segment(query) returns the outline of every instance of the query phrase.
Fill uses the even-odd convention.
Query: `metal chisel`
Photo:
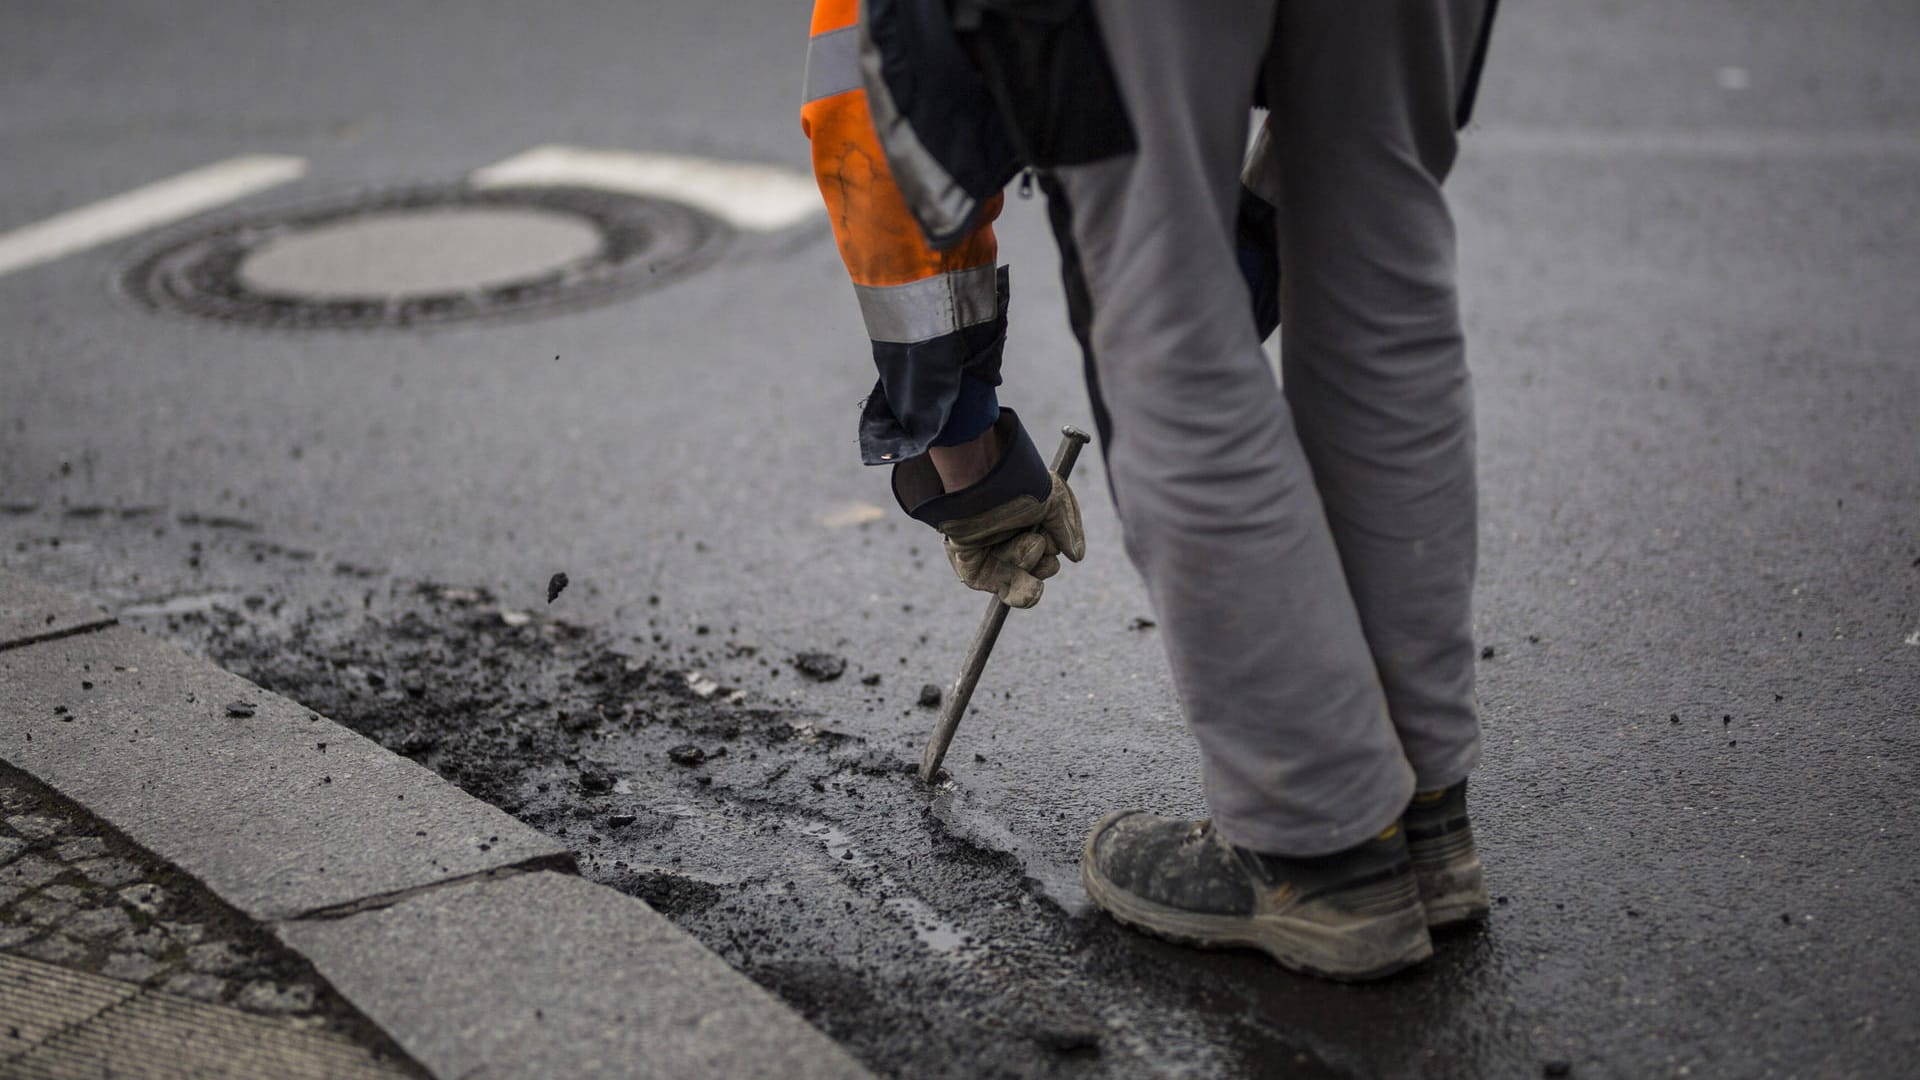
[[[944,703],[940,719],[923,755],[918,775],[925,782],[931,782],[939,769],[1010,609],[1008,605],[996,596],[991,601],[969,650],[959,679]],[[1069,477],[1081,449],[1091,439],[1086,433],[1070,425],[1062,428],[1062,439],[1051,464],[1051,471],[1064,481]]]

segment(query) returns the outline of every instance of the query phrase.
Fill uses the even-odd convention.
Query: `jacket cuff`
[[[925,453],[895,465],[892,475],[892,487],[897,502],[911,517],[937,529],[948,522],[975,515],[1027,495],[1043,503],[1052,493],[1052,473],[1013,410],[1002,407],[993,429],[999,433],[1002,449],[1001,457],[987,476],[969,487],[946,494],[929,457]]]
[[[879,378],[863,404],[858,426],[858,443],[865,465],[895,464],[919,455],[946,438],[956,406],[984,405],[973,437],[985,431],[992,419],[993,401],[977,393],[998,386],[1007,328],[1009,289],[1007,268],[1001,266],[995,273],[997,311],[993,319],[916,342],[873,341],[872,349]],[[980,400],[968,403],[969,383]]]
[[[973,441],[986,433],[998,421],[999,407],[995,386],[963,372],[955,399],[943,427],[930,445],[934,447],[954,446]]]

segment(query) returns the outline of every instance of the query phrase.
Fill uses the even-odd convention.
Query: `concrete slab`
[[[0,651],[113,625],[117,620],[97,605],[87,603],[23,577],[0,570]]]
[[[296,704],[131,628],[117,627],[0,652],[0,755],[112,824],[141,846],[204,882],[220,897],[256,920],[287,918],[513,866],[571,864],[568,850],[402,757]]]
[[[780,1003],[641,902],[567,874],[532,873],[433,890],[388,907],[343,918],[290,922],[277,927],[279,935],[415,1059],[437,1076],[536,1077],[708,1077],[777,1076],[790,1080],[870,1076],[853,1058]]]

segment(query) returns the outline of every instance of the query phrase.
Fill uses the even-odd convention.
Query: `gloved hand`
[[[1043,581],[1058,572],[1060,555],[1077,562],[1085,555],[1085,542],[1079,507],[1069,486],[1050,471],[1012,410],[1003,408],[994,427],[1002,450],[999,460],[980,481],[957,491],[947,492],[925,454],[896,465],[893,475],[894,497],[911,516],[940,530],[948,558],[960,580],[975,590],[992,592],[1012,607],[1029,608],[1041,598]]]
[[[972,516],[946,521],[939,526],[949,562],[962,582],[974,590],[992,592],[1011,607],[1028,608],[1038,602],[1043,590],[1042,582],[1058,572],[1060,555],[1077,562],[1085,556],[1085,538],[1077,500],[1065,481],[1050,473],[1051,492],[1043,502],[1027,494]]]

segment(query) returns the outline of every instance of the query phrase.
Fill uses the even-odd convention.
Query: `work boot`
[[[1203,947],[1248,947],[1260,949],[1289,969],[1345,981],[1378,978],[1428,958],[1432,950],[1405,840],[1398,825],[1354,848],[1321,858],[1293,858],[1260,854],[1226,843],[1208,821],[1182,820],[1123,810],[1105,817],[1089,834],[1082,858],[1082,880],[1091,898],[1118,921],[1178,943]]]
[[[1466,780],[1450,787],[1416,794],[1402,819],[1415,877],[1430,929],[1484,920],[1489,914],[1489,898],[1466,810]]]

